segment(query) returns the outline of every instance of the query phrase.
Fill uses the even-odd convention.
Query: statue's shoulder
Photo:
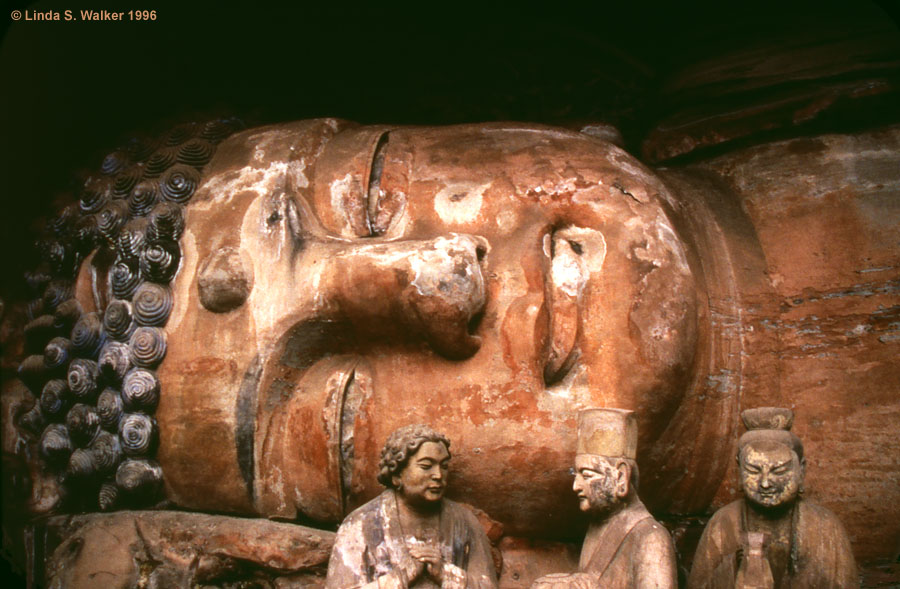
[[[382,507],[382,503],[385,497],[384,492],[352,511],[346,516],[341,524],[341,528],[347,527],[359,522],[370,520],[375,517],[381,512]]]
[[[653,568],[670,566],[674,572],[675,560],[675,554],[674,545],[669,531],[660,523],[652,517],[648,517],[637,523],[628,535],[628,551],[636,551],[641,555],[640,559],[645,565],[652,560]]]
[[[742,512],[744,504],[744,499],[740,498],[718,509],[712,516],[704,528],[703,537],[709,539],[715,538],[716,543],[726,542],[726,544],[737,542],[739,537],[742,524]]]
[[[843,524],[837,516],[829,509],[821,505],[804,499],[798,501],[799,518],[803,524],[809,525],[820,530],[824,527],[830,527],[840,531],[841,534],[845,533]]]
[[[464,520],[468,523],[477,522],[477,519],[471,508],[468,507],[464,504],[449,499],[443,498],[443,509],[445,516],[447,515]]]
[[[661,555],[671,552],[674,557],[674,548],[669,531],[641,504],[640,510],[646,513],[647,516],[635,523],[629,535],[635,541],[644,549],[649,549],[649,547],[658,547],[652,551]]]
[[[470,504],[453,501],[445,498],[443,501],[443,517],[449,522],[455,522],[455,526],[463,527],[483,538],[487,543],[487,534],[490,518],[483,512]],[[484,522],[481,518],[485,518]]]
[[[468,523],[478,525],[480,528],[480,523],[476,514],[476,509],[468,504],[458,502],[444,498],[443,501],[443,505],[444,513],[453,515],[455,517],[461,518],[467,521]]]
[[[645,537],[659,538],[668,540],[670,539],[670,535],[666,528],[657,520],[651,516],[642,520],[635,525],[635,530]]]
[[[718,509],[711,517],[708,524],[709,526],[740,521],[741,514],[745,500],[742,498],[734,501]]]

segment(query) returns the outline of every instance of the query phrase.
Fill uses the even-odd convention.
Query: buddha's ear
[[[395,474],[391,476],[392,487],[398,490],[402,488],[400,476]]]

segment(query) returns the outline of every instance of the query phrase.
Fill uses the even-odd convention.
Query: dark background
[[[249,2],[242,8],[224,5],[161,5],[155,0],[120,3],[118,10],[156,9],[155,22],[13,22],[8,14],[15,8],[30,11],[100,9],[102,4],[71,2],[6,3],[0,20],[5,28],[0,58],[0,160],[4,284],[31,264],[28,227],[58,190],[77,190],[75,170],[96,168],[103,156],[135,132],[150,132],[181,120],[236,113],[251,125],[329,115],[369,123],[438,124],[500,120],[558,123],[599,120],[618,125],[633,153],[654,124],[680,105],[663,91],[671,77],[692,64],[745,47],[782,43],[785,38],[892,20],[900,6],[897,0],[829,2],[699,2],[489,3],[376,3],[318,2],[275,7]],[[896,114],[869,113],[864,124],[898,118]]]

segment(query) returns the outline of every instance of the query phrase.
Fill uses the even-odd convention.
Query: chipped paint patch
[[[269,490],[271,495],[277,497],[279,501],[277,511],[283,513],[287,507],[285,500],[284,477],[281,468],[273,467],[269,479]]]
[[[496,224],[502,233],[507,234],[511,233],[518,227],[518,216],[512,208],[508,208],[501,211],[496,217]]]
[[[512,301],[514,301],[528,294],[529,290],[527,281],[520,269],[507,269],[499,272],[491,276],[493,285],[499,289],[498,298],[507,298]]]
[[[412,221],[409,214],[408,195],[404,192],[396,189],[393,193],[394,198],[403,204],[398,211],[394,213],[387,227],[382,235],[383,239],[392,240],[402,239],[407,233]]]
[[[597,397],[598,391],[592,389],[587,380],[586,368],[580,364],[576,364],[561,381],[550,387],[546,387],[542,392],[538,394],[537,405],[540,410],[550,413],[555,420],[562,421],[569,418],[581,409],[609,403],[607,395],[600,395],[600,401]]]
[[[706,377],[706,387],[720,394],[730,394],[735,393],[738,389],[734,371],[727,369],[722,369],[716,374],[712,374]]]
[[[451,238],[439,238],[435,240],[433,248],[421,251],[411,257],[409,263],[415,277],[411,282],[421,296],[438,296],[452,302],[460,309],[467,309],[473,301],[484,301],[484,281],[478,264],[465,262],[477,260],[476,245],[473,239],[453,234]]]
[[[551,264],[551,279],[555,287],[570,297],[580,298],[586,282],[586,273],[583,260],[575,253],[570,245],[563,238],[562,243],[556,244],[556,251]]]
[[[859,336],[863,335],[871,331],[871,327],[869,325],[857,324],[851,331],[848,335],[852,335]]]
[[[674,256],[679,270],[689,274],[690,270],[684,249],[681,241],[675,233],[668,220],[661,216],[656,218],[657,236],[658,238]]]
[[[346,205],[352,196],[352,191],[354,180],[352,173],[347,173],[343,178],[337,179],[331,182],[329,188],[331,200],[331,206],[333,211],[343,213],[345,228],[350,227],[350,216],[346,210]]]
[[[194,206],[209,210],[215,207],[223,206],[230,203],[235,196],[245,192],[253,192],[260,196],[273,192],[288,171],[290,165],[285,162],[273,162],[266,168],[261,168],[246,166],[241,169],[212,177],[203,184],[202,190],[211,197],[206,202],[195,202]]]
[[[438,215],[447,224],[458,224],[471,223],[477,219],[481,210],[484,192],[488,189],[489,184],[456,183],[448,185],[435,195],[434,208]]]
[[[556,232],[556,236],[561,237],[567,240],[576,242],[579,246],[581,251],[580,256],[588,270],[595,273],[601,271],[607,254],[607,244],[603,233],[596,229],[586,228],[574,226],[570,226]]]
[[[305,174],[305,172],[307,165],[305,159],[302,158],[298,160],[289,162],[288,167],[288,174],[291,181],[291,185],[295,188],[305,188],[309,187],[309,181]]]

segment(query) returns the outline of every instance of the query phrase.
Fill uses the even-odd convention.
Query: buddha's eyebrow
[[[791,459],[789,459],[785,461],[784,462],[773,465],[772,468],[780,468],[787,465],[791,463]]]

